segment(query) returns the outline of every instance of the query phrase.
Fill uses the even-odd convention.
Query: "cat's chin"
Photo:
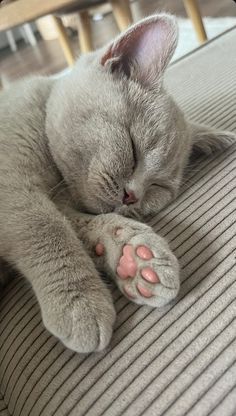
[[[116,212],[116,208],[115,207],[107,206],[103,206],[99,205],[96,207],[78,207],[77,205],[77,210],[84,213],[94,215],[106,214]]]
[[[94,215],[105,214],[115,212],[117,205],[116,206],[108,204],[107,202],[97,198],[96,200],[91,198],[90,200],[85,200],[85,197],[83,203],[79,202],[84,199],[82,197],[78,197],[78,195],[72,195],[73,202],[75,207],[77,211],[88,214]]]
[[[143,219],[142,218],[142,216],[138,208],[139,207],[123,205],[122,206],[115,208],[114,211],[115,213],[129,218],[133,218],[139,220]]]

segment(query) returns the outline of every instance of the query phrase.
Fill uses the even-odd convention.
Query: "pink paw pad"
[[[95,248],[95,251],[98,256],[100,256],[104,254],[104,245],[100,243],[98,243]]]
[[[133,278],[136,276],[138,269],[137,258],[135,258],[135,254],[141,259],[146,261],[151,260],[154,256],[152,252],[148,247],[144,246],[140,246],[134,249],[132,245],[127,244],[123,247],[123,251],[117,269],[117,273],[120,278],[124,280]],[[142,296],[148,298],[153,296],[152,290],[144,286],[141,281],[137,281],[135,289],[130,286],[130,279],[129,282],[125,283],[123,287],[124,293],[130,298],[134,298],[135,294],[134,290],[138,292]],[[150,266],[145,266],[140,271],[140,275],[144,280],[149,283],[154,284],[160,283],[159,277],[156,273]]]
[[[159,283],[160,281],[157,275],[153,270],[151,267],[146,267],[142,269],[141,272],[142,277],[147,281],[151,283]]]
[[[124,285],[123,289],[125,293],[129,298],[134,299],[135,297],[128,285]]]
[[[149,260],[154,257],[152,252],[148,247],[144,246],[140,246],[136,249],[136,253],[140,258],[145,260]]]
[[[114,232],[115,236],[120,236],[122,234],[123,230],[122,228],[118,227],[117,227]]]
[[[125,279],[129,277],[135,277],[137,270],[137,266],[133,257],[133,249],[131,245],[125,245],[123,249],[123,254],[121,258],[120,259],[119,265],[117,268],[117,274],[118,274],[120,278]]]
[[[151,292],[152,291],[142,286],[138,283],[137,286],[137,288],[140,294],[145,297],[149,298],[149,297],[153,296],[153,293]]]

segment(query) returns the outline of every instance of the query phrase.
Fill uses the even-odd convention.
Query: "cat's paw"
[[[175,257],[169,250],[163,249],[162,242],[158,236],[150,232],[150,233],[138,235],[130,239],[123,247],[121,256],[116,269],[116,281],[121,291],[130,299],[139,304],[144,304],[155,307],[159,307],[164,305],[176,297],[179,290],[179,270],[178,263]]]
[[[175,256],[171,251],[166,241],[155,233],[149,226],[114,214],[107,214],[100,218],[101,224],[100,228],[102,229],[102,222],[104,223],[103,228],[103,235],[100,235],[98,248],[100,252],[97,252],[98,256],[98,265],[104,258],[104,270],[113,277],[123,294],[137,304],[144,304],[155,307],[159,307],[165,305],[177,296],[180,284],[179,277],[179,267],[178,262]],[[100,250],[103,246],[104,250]]]
[[[44,299],[40,303],[42,312],[42,316],[45,327],[67,347],[72,350],[82,353],[86,353],[103,350],[109,343],[112,335],[114,322],[116,316],[110,293],[107,288],[106,289],[101,281],[101,286],[94,284],[88,290],[80,286],[80,290],[58,289],[49,293],[44,295]]]

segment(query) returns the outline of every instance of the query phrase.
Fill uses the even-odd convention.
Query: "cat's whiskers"
[[[65,181],[63,177],[54,187],[50,188],[50,194],[52,192],[63,184],[65,183]]]
[[[64,179],[62,179],[59,183],[52,188],[50,189],[50,193],[51,199],[52,201],[58,198],[58,196],[62,194],[67,188],[67,185]],[[58,191],[57,190],[56,192],[57,188],[59,188]]]
[[[98,197],[100,199],[107,204],[109,198],[109,204],[114,204],[116,205],[119,200],[118,195],[119,197],[119,186],[117,182],[112,180],[109,176],[108,174],[98,174],[92,176],[94,177],[90,177],[90,183],[94,185],[95,190]],[[101,181],[102,178],[102,183]]]
[[[199,173],[202,169],[201,170],[201,166],[197,166],[197,163],[196,166],[187,165],[184,170],[184,176],[181,183],[181,186],[185,187],[187,184],[189,188],[191,186],[195,183],[195,174]],[[191,177],[188,177],[189,174],[191,174]]]

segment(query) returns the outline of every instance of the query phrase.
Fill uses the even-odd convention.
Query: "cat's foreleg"
[[[109,214],[99,215],[94,217],[71,213],[70,219],[76,232],[84,243],[87,250],[93,258],[97,268],[105,272],[112,277],[124,295],[133,301],[138,304],[146,304],[155,307],[159,307],[164,305],[176,297],[179,290],[179,267],[178,262],[175,256],[171,251],[166,241],[155,233],[152,228],[142,223],[121,216],[113,213]]]
[[[47,329],[71,349],[80,352],[89,352],[105,348],[110,341],[115,317],[115,312],[110,292],[100,277],[91,258],[87,253],[82,243],[76,235],[70,223],[45,195],[37,195],[23,202],[21,199],[21,206],[15,207],[15,211],[8,210],[6,221],[7,225],[5,232],[8,240],[9,248],[6,260],[13,265],[29,280],[33,287],[41,308],[43,321]]]

